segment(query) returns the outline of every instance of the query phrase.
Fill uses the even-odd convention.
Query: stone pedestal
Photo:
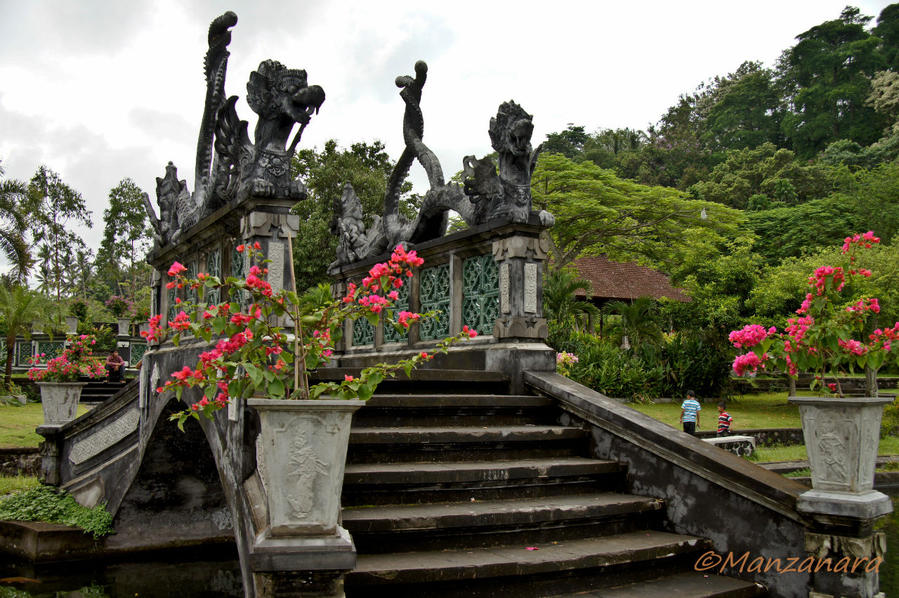
[[[863,538],[849,537],[823,533],[806,533],[805,545],[811,564],[811,570],[815,571],[809,598],[883,598],[884,594],[879,591],[879,572],[884,564],[883,558],[886,548],[886,539],[881,532]]]
[[[342,576],[356,565],[356,552],[350,535],[339,523],[341,507],[340,500],[352,414],[363,405],[364,401],[322,400],[299,401],[263,399],[250,399],[247,404],[259,414],[261,432],[257,440],[257,473],[263,487],[266,526],[250,548],[250,560],[257,596],[342,597]]]

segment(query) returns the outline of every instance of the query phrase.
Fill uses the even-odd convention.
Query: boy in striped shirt
[[[701,405],[696,399],[694,391],[690,390],[686,392],[686,399],[682,404],[682,412],[679,420],[683,427],[683,431],[694,436],[696,430],[699,426],[700,422],[699,413],[701,410]]]
[[[722,400],[718,405],[718,410],[719,414],[717,431],[716,436],[719,437],[728,436],[730,432],[730,428],[732,424],[732,418],[726,411],[726,403]]]

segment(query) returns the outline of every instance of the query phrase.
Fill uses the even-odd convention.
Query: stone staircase
[[[663,501],[626,492],[626,468],[617,463],[589,458],[588,432],[557,424],[559,411],[552,400],[537,396],[508,394],[504,377],[481,371],[414,372],[414,387],[407,381],[386,381],[380,391],[354,417],[343,494],[343,525],[352,533],[358,552],[357,568],[345,577],[346,597],[501,597],[574,596],[615,597],[745,597],[766,595],[764,589],[751,582],[694,572],[693,564],[711,545],[706,539],[666,532]]]

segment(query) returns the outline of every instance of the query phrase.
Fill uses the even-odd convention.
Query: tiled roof
[[[604,257],[584,257],[576,260],[573,264],[581,276],[592,283],[592,299],[628,300],[645,297],[657,299],[664,297],[688,303],[691,299],[681,290],[672,286],[665,274],[634,263],[613,262]],[[579,296],[585,296],[585,291],[579,290],[575,293]]]

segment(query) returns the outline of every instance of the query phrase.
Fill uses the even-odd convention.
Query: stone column
[[[540,237],[517,234],[493,242],[493,256],[499,269],[499,283],[500,305],[499,314],[492,334],[497,340],[518,339],[530,341],[544,341],[548,335],[547,323],[542,313],[542,276],[547,247]]]
[[[240,229],[243,242],[250,244],[259,243],[266,258],[272,260],[268,265],[269,271],[267,279],[275,293],[284,288],[291,289],[294,283],[292,275],[290,247],[299,227],[299,216],[289,212],[294,201],[274,201],[254,204],[241,219]]]

